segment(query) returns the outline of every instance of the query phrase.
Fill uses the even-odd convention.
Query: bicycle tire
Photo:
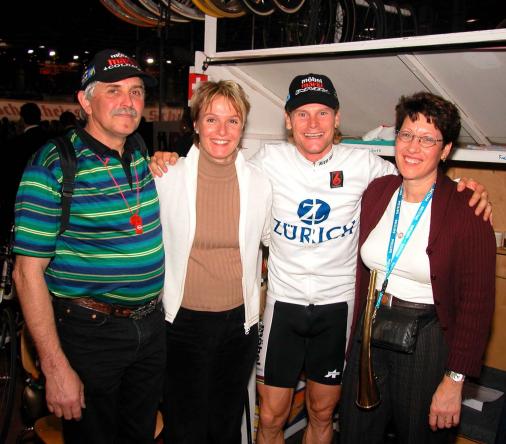
[[[253,13],[260,16],[267,16],[272,14],[275,12],[276,8],[272,0],[242,0],[243,5],[249,9]]]
[[[344,42],[348,42],[352,41],[355,31],[355,25],[356,17],[355,8],[355,4],[354,0],[340,0],[339,3],[341,6],[343,11],[342,26],[342,38],[340,41]],[[336,20],[337,22],[337,15]]]
[[[181,1],[173,0],[161,0],[167,7],[170,5],[171,10],[180,15],[192,20],[205,21],[205,14],[199,9],[195,5],[191,0],[179,0]]]
[[[17,355],[17,339],[15,319],[14,315],[10,307],[3,307],[0,313],[0,442],[6,442],[7,434],[9,430],[10,422],[12,414],[16,381],[17,363],[16,359]]]
[[[273,0],[274,4],[283,12],[284,12],[288,14],[292,14],[298,12],[304,4],[306,0]]]
[[[228,18],[236,18],[244,16],[246,14],[246,10],[243,7],[242,3],[238,0],[203,0],[209,5],[211,5],[218,10],[219,10],[223,17]]]
[[[309,0],[301,10],[298,16],[297,22],[299,26],[299,30],[300,44],[305,45],[329,43],[331,30],[333,28],[334,20],[334,0]],[[300,27],[304,22],[304,20],[307,20],[307,27]]]
[[[336,3],[334,25],[334,34],[332,42],[336,43],[353,41],[354,37],[356,16],[355,15],[355,4],[354,0],[338,0]]]
[[[385,11],[385,16],[384,37],[401,37],[403,34],[403,22],[402,17],[401,10],[397,2],[389,0],[388,3],[384,5]]]
[[[383,38],[384,34],[384,8],[381,0],[354,0],[355,4],[355,30],[353,38],[354,41],[363,40],[370,40]]]
[[[159,18],[162,14],[162,13],[159,5],[152,0],[138,0],[140,4],[150,12]],[[176,12],[172,11],[170,18],[171,22],[180,23],[188,23],[190,20],[187,18],[182,16]]]
[[[418,36],[418,23],[416,14],[415,10],[411,4],[401,4],[400,9],[403,21],[402,34],[403,37],[408,36]],[[410,14],[408,15],[402,11],[406,10]]]
[[[205,14],[216,18],[223,18],[223,17],[220,11],[208,5],[208,3],[203,0],[192,0],[193,4],[200,10]]]
[[[386,34],[385,30],[386,22],[386,18],[385,16],[386,14],[383,0],[374,0],[374,2],[376,6],[378,14],[378,22],[379,20],[378,27],[378,33],[376,38],[379,39],[384,38]]]
[[[143,21],[141,21],[124,12],[113,0],[100,0],[100,2],[108,11],[121,20],[127,23],[137,26],[141,27],[150,28],[154,27],[153,25],[147,24]]]
[[[115,0],[116,4],[127,14],[133,17],[138,20],[150,25],[154,27],[164,25],[160,22],[160,18],[150,13],[146,10],[143,10],[137,6],[130,0]]]

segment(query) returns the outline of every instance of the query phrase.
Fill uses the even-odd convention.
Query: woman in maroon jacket
[[[469,192],[457,193],[455,184],[438,169],[439,162],[447,159],[460,131],[460,117],[454,105],[438,96],[424,92],[408,97],[402,97],[396,108],[396,137],[395,158],[401,176],[387,176],[373,181],[363,196],[361,217],[352,349],[343,381],[343,391],[340,413],[341,444],[382,443],[387,424],[392,421],[400,444],[447,443],[449,430],[459,423],[463,382],[466,376],[478,376],[488,336],[494,305],[495,261],[495,240],[490,224],[475,216],[468,204]],[[402,320],[421,315],[414,351],[393,351],[373,344],[371,350],[373,367],[381,399],[379,406],[365,411],[355,405],[357,385],[361,331],[359,319],[364,309],[371,268],[379,271],[375,287],[379,296],[377,320],[393,308]]]

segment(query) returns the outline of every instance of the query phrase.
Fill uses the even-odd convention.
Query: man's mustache
[[[129,115],[127,116],[137,117],[138,113],[137,112],[134,108],[126,107],[128,108],[123,107],[125,108],[120,108],[112,110],[111,114],[112,116],[123,115]]]

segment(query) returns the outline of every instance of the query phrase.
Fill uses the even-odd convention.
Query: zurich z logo
[[[290,223],[274,218],[273,221],[273,233],[289,241],[298,242],[304,244],[320,244],[324,242],[330,241],[350,235],[354,234],[355,219],[344,225],[323,224],[330,216],[331,209],[328,203],[319,199],[312,198],[301,201],[297,210],[297,215],[302,225]]]
[[[321,223],[325,221],[329,217],[330,211],[330,206],[325,202],[319,199],[306,199],[300,203],[298,209],[297,213],[299,217],[302,222],[308,225],[313,225]]]

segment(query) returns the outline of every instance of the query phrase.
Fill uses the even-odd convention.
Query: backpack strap
[[[77,161],[74,146],[68,137],[63,136],[52,139],[48,142],[55,145],[57,151],[59,156],[63,178],[62,179],[61,202],[61,215],[59,235],[61,235],[68,227],[72,197],[74,192],[75,178],[77,170]]]
[[[61,235],[68,227],[71,206],[75,183],[75,177],[77,170],[77,160],[75,150],[71,141],[68,137],[62,136],[50,140],[49,143],[54,144],[59,156],[63,178],[62,177],[61,206],[61,215],[59,235]],[[148,151],[143,138],[136,132],[131,135],[135,144],[140,150],[143,157],[147,160]]]
[[[138,147],[142,155],[147,162],[148,151],[144,140],[141,135],[137,132],[134,132],[129,136],[132,140],[136,147]]]

